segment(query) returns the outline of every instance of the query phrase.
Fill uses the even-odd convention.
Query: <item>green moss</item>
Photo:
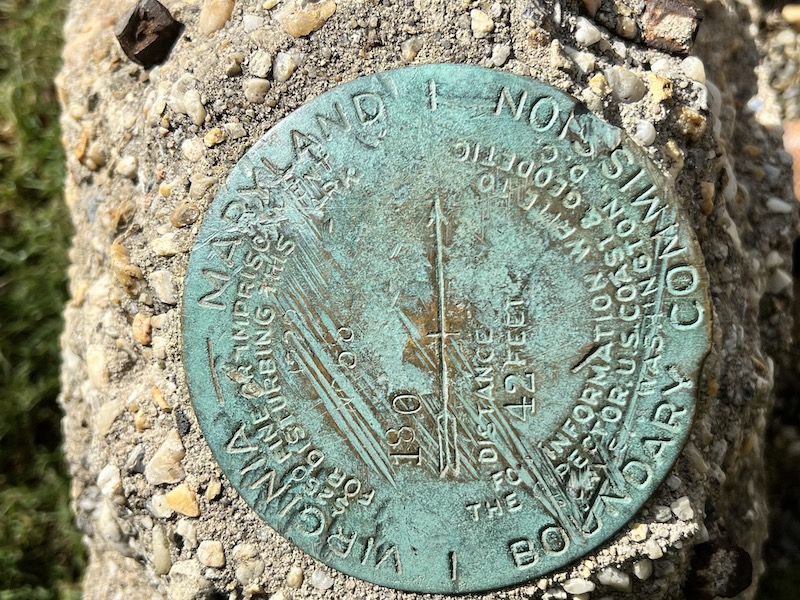
[[[61,198],[64,171],[58,119],[58,107],[52,80],[59,66],[63,18],[66,2],[61,0],[0,1],[0,600],[78,598],[77,586],[86,558],[69,509],[69,483],[61,452],[60,412],[57,406],[59,353],[58,337],[62,328],[61,311],[66,295],[67,248],[70,231],[68,215]]]

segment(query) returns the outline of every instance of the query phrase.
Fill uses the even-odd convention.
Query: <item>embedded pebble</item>
[[[113,424],[122,411],[124,407],[122,402],[118,400],[111,400],[104,403],[96,413],[95,422],[95,428],[98,435],[103,436],[109,432]]]
[[[183,540],[184,546],[190,549],[193,549],[197,547],[197,539],[196,528],[193,522],[188,519],[180,519],[177,524],[176,528],[176,532]]]
[[[185,159],[191,163],[196,163],[202,160],[205,154],[205,146],[202,140],[196,137],[191,137],[191,138],[184,140],[181,146],[181,152]]]
[[[644,547],[645,554],[652,560],[656,560],[662,557],[664,553],[660,546],[655,539],[651,538],[645,542]]]
[[[135,341],[144,346],[149,345],[152,340],[152,325],[150,316],[140,312],[135,315],[132,322],[132,335]]]
[[[125,537],[121,529],[117,520],[115,510],[112,504],[105,499],[100,505],[100,509],[97,513],[96,526],[97,532],[104,538],[110,542],[115,543],[123,541]]]
[[[154,494],[151,498],[148,507],[152,515],[161,519],[169,519],[174,513],[167,503],[164,494]]]
[[[286,584],[290,587],[298,590],[301,586],[303,581],[303,571],[301,567],[294,565],[290,569],[286,577]]]
[[[211,187],[217,182],[216,178],[199,173],[194,175],[190,179],[191,183],[190,184],[189,194],[190,198],[197,199],[202,198]]]
[[[196,517],[200,515],[200,510],[196,494],[185,484],[180,484],[165,495],[165,499],[168,505],[176,512],[189,517]]]
[[[166,575],[170,571],[172,564],[169,547],[169,541],[161,526],[154,526],[152,534],[153,567],[156,575]]]
[[[593,582],[580,578],[574,578],[565,580],[562,584],[563,589],[570,594],[581,594],[591,592],[595,589],[595,585]]]
[[[223,28],[226,22],[230,19],[234,6],[234,0],[206,0],[200,12],[198,23],[200,30],[207,35],[215,32]]]
[[[316,589],[324,591],[330,589],[334,585],[334,581],[323,569],[315,569],[310,576],[309,581],[310,585]]]
[[[647,120],[643,119],[638,122],[633,136],[636,141],[643,146],[650,146],[655,142],[656,136],[656,130],[653,124]]]
[[[662,523],[670,521],[672,518],[672,512],[669,507],[661,505],[653,506],[652,512],[654,517],[656,521]]]
[[[491,61],[495,66],[499,67],[504,65],[508,60],[511,54],[511,46],[507,44],[495,44],[492,50]]]
[[[171,429],[167,435],[165,440],[145,467],[144,475],[149,484],[155,485],[180,482],[185,476],[181,463],[186,454],[177,430]]]
[[[204,142],[206,146],[210,148],[223,143],[226,139],[226,135],[224,131],[220,127],[215,127],[210,130],[205,134],[204,138]]]
[[[297,68],[297,64],[293,55],[287,52],[279,52],[275,58],[273,68],[273,78],[279,82],[285,82],[290,78]]]
[[[226,563],[223,546],[221,542],[216,540],[205,540],[199,544],[197,551],[197,558],[202,565],[213,568],[220,568],[224,567]]]
[[[491,17],[485,12],[479,9],[473,9],[470,13],[470,24],[473,35],[476,38],[484,38],[494,31],[495,25]]]
[[[683,521],[690,521],[694,516],[694,512],[691,506],[690,499],[686,496],[684,496],[671,503],[670,508],[677,518]]]
[[[241,65],[245,58],[244,54],[238,53],[234,53],[225,57],[224,66],[224,71],[226,76],[230,77],[238,75],[242,73]]]
[[[227,135],[232,139],[239,139],[246,136],[246,132],[244,128],[240,123],[236,122],[232,122],[230,123],[226,123],[223,128]]]
[[[182,251],[175,234],[171,232],[157,238],[151,241],[150,246],[155,255],[165,257],[174,256]],[[168,302],[161,297],[162,301],[172,304],[175,302]]]
[[[673,92],[673,81],[659,74],[650,72],[646,74],[646,77],[651,95],[656,103],[660,103],[664,101],[672,98]]]
[[[273,62],[272,57],[269,53],[263,50],[258,50],[250,57],[248,69],[250,74],[257,78],[266,78],[272,69]]]
[[[116,173],[122,176],[132,180],[136,178],[138,166],[138,162],[136,158],[131,156],[124,156],[116,163],[115,170]]]
[[[185,227],[194,223],[199,217],[199,208],[194,204],[186,200],[179,202],[170,214],[170,222],[174,227],[179,228]]]
[[[269,91],[272,84],[267,79],[252,78],[244,81],[243,86],[244,94],[247,101],[253,104],[260,104],[264,103],[266,95]]]
[[[630,576],[616,568],[612,567],[607,567],[599,572],[597,575],[598,581],[605,586],[618,591],[629,592],[632,590],[632,586]]]
[[[105,349],[100,345],[92,344],[87,348],[85,356],[87,376],[91,384],[97,388],[103,387],[109,380],[109,372],[107,364]]]
[[[640,523],[633,526],[630,531],[629,534],[630,539],[635,542],[640,542],[645,540],[647,536],[649,528],[647,524]]]
[[[766,292],[770,294],[778,294],[789,288],[794,283],[791,275],[782,269],[778,268],[773,272],[768,281],[766,287]]]
[[[176,562],[169,571],[169,576],[171,583],[168,596],[172,600],[195,600],[208,598],[213,589],[212,585],[202,574],[200,563],[194,559]]]
[[[706,131],[707,120],[702,114],[686,106],[681,105],[676,108],[677,117],[676,121],[678,128],[684,136],[693,142],[698,142]]]
[[[766,205],[768,210],[773,213],[784,214],[788,214],[792,212],[794,208],[792,204],[780,198],[772,196],[767,199]]]
[[[567,600],[567,593],[562,589],[557,587],[553,587],[546,590],[542,597],[543,600]]]
[[[693,56],[689,56],[682,60],[681,64],[681,68],[686,77],[699,83],[705,84],[706,80],[704,65],[700,58]]]
[[[172,273],[167,270],[157,270],[150,275],[149,282],[153,289],[158,300],[165,304],[176,305],[178,301],[177,294]]]
[[[586,46],[590,46],[600,41],[602,37],[600,30],[590,21],[584,17],[578,17],[575,32],[575,39],[577,43]]]
[[[210,502],[218,498],[221,493],[222,489],[222,485],[220,481],[216,479],[212,479],[209,483],[204,494],[206,499]]]
[[[573,51],[568,55],[578,67],[581,72],[585,74],[593,71],[596,66],[596,58],[592,53],[586,52]]]
[[[617,100],[623,102],[635,102],[641,100],[644,96],[647,90],[646,86],[638,75],[626,68],[615,66],[605,71],[605,75],[612,92]]]
[[[202,102],[200,94],[196,89],[189,89],[184,95],[183,100],[185,112],[191,119],[194,124],[198,126],[202,125],[205,121],[207,114],[207,112]]]
[[[121,476],[119,468],[112,464],[107,464],[99,473],[97,479],[97,485],[103,495],[107,498],[115,502],[122,499],[123,490]]]
[[[264,25],[264,18],[253,14],[248,13],[243,15],[242,22],[242,27],[245,32],[250,33],[260,28]]]
[[[286,32],[294,38],[302,37],[320,29],[336,10],[336,3],[332,0],[325,0],[305,5],[298,0],[290,0],[280,11],[277,16],[278,21],[282,24]]]
[[[246,561],[236,566],[235,571],[235,577],[241,584],[246,585],[257,579],[259,577],[264,573],[266,567],[264,561],[259,559]]]
[[[648,558],[643,558],[633,563],[633,572],[636,577],[641,580],[646,580],[652,575],[653,569],[653,565],[652,561]]]
[[[423,47],[424,43],[422,38],[419,36],[413,36],[402,42],[400,46],[401,56],[404,61],[408,62],[412,62]]]
[[[605,76],[601,73],[598,73],[589,79],[588,83],[591,90],[600,97],[604,97],[611,93],[611,89]]]

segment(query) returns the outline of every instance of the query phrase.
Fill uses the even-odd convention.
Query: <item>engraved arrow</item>
[[[440,477],[444,477],[449,470],[456,475],[459,470],[459,464],[457,450],[457,435],[456,422],[450,410],[449,401],[449,374],[445,351],[448,337],[458,332],[447,332],[446,319],[445,286],[443,251],[443,228],[446,223],[446,218],[442,210],[440,199],[437,195],[434,201],[431,216],[427,226],[435,227],[436,254],[435,263],[438,297],[437,301],[438,323],[439,331],[427,335],[438,339],[439,376],[441,405],[440,413],[437,417],[437,432],[439,451],[439,465]]]

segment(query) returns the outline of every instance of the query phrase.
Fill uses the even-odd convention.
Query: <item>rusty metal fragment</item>
[[[642,37],[645,44],[654,48],[671,53],[684,55],[689,53],[693,44],[701,18],[698,10],[691,0],[647,0],[642,20]]]

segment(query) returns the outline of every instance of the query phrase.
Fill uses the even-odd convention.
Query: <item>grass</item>
[[[70,232],[69,218],[61,196],[64,173],[57,104],[52,80],[60,64],[61,31],[66,0],[0,0],[0,600],[39,600],[79,598],[78,584],[86,556],[69,510],[69,484],[61,451],[60,411],[57,406],[59,352],[58,337],[62,328],[61,310],[66,297],[67,252]]]

